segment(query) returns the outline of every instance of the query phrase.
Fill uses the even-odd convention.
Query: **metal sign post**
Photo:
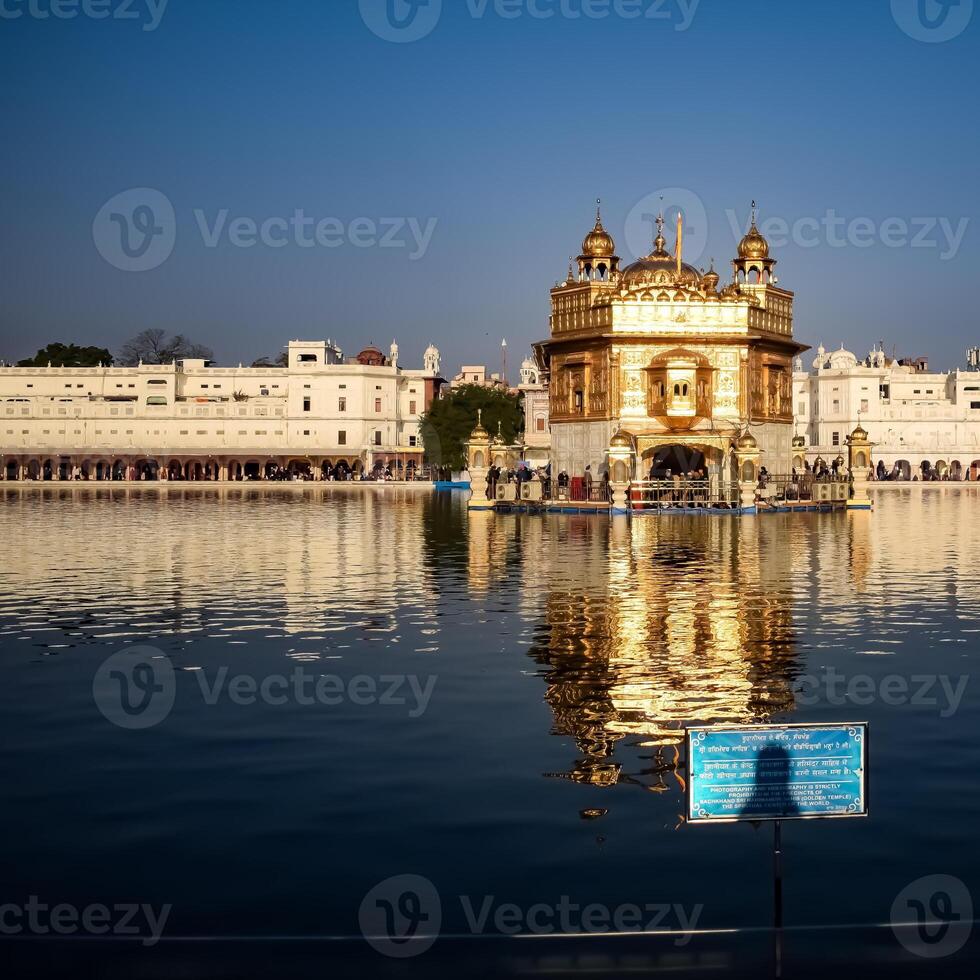
[[[867,769],[868,727],[867,722],[823,725],[716,726],[685,729],[688,775],[686,787],[686,819],[691,825],[773,821],[774,968],[777,979],[783,976],[783,914],[782,821],[863,817],[869,814]]]
[[[783,901],[781,821],[777,820],[774,824],[773,865],[774,877],[774,975],[778,980],[782,977]]]

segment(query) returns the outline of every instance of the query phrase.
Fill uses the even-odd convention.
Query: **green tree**
[[[466,460],[465,443],[476,426],[478,413],[482,411],[482,423],[493,439],[499,433],[507,444],[513,444],[523,431],[524,418],[519,395],[510,394],[502,390],[474,385],[465,385],[455,389],[447,396],[434,402],[421,421],[421,431],[429,463],[436,466],[456,470],[464,468]]]
[[[49,364],[53,367],[95,367],[99,365],[110,366],[113,362],[113,355],[106,349],[92,346],[84,347],[54,342],[39,350],[35,356],[18,362],[18,367],[45,367]]]

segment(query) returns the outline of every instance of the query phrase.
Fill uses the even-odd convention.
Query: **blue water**
[[[326,976],[591,975],[769,975],[772,943],[772,825],[684,826],[684,724],[869,721],[871,817],[783,825],[787,976],[824,976],[834,968],[892,976],[967,975],[977,966],[976,937],[935,960],[911,952],[890,927],[898,894],[922,876],[949,875],[970,894],[980,881],[977,847],[980,686],[972,678],[978,654],[980,502],[972,489],[880,491],[876,513],[773,515],[754,519],[673,517],[610,521],[585,516],[467,515],[460,495],[391,488],[242,490],[19,488],[0,490],[4,561],[0,567],[0,773],[6,802],[0,813],[0,902],[171,907],[159,943],[78,933],[60,938],[23,928],[4,941],[20,975],[193,976],[280,972]],[[415,955],[397,958],[367,943],[361,901],[380,883],[400,875],[422,876],[437,897],[440,939]],[[563,899],[581,907],[666,906],[662,935],[508,938],[497,927],[499,906],[513,904],[524,934],[534,905],[549,922]],[[171,668],[173,708],[149,728],[120,727],[95,680],[107,657],[145,646],[152,670]],[[296,670],[307,687],[237,704],[226,686],[291,678]],[[341,694],[326,704],[310,694],[320,677]],[[466,910],[490,909],[479,936]],[[698,932],[681,943],[678,929],[694,915]],[[974,915],[957,894],[952,914]],[[397,907],[398,883],[380,894]]]

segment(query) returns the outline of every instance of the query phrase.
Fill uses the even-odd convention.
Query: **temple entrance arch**
[[[6,460],[4,468],[4,478],[9,481],[15,481],[20,479],[20,463],[16,460]]]
[[[677,444],[652,448],[644,453],[642,458],[641,475],[643,479],[664,480],[674,476],[708,471],[708,461],[704,452],[697,447]]]

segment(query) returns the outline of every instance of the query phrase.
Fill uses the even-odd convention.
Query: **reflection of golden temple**
[[[635,781],[652,790],[667,790],[664,778],[675,770],[676,752],[685,724],[761,722],[793,710],[792,676],[796,666],[790,608],[791,553],[778,522],[695,521],[675,520],[595,523],[586,518],[568,518],[564,535],[541,532],[538,561],[525,563],[525,592],[544,591],[544,621],[535,635],[530,655],[539,663],[548,686],[545,698],[554,713],[554,733],[574,737],[580,756],[565,777],[599,786]],[[626,773],[616,750],[623,741],[653,752],[638,772]],[[471,538],[471,547],[483,548]]]

